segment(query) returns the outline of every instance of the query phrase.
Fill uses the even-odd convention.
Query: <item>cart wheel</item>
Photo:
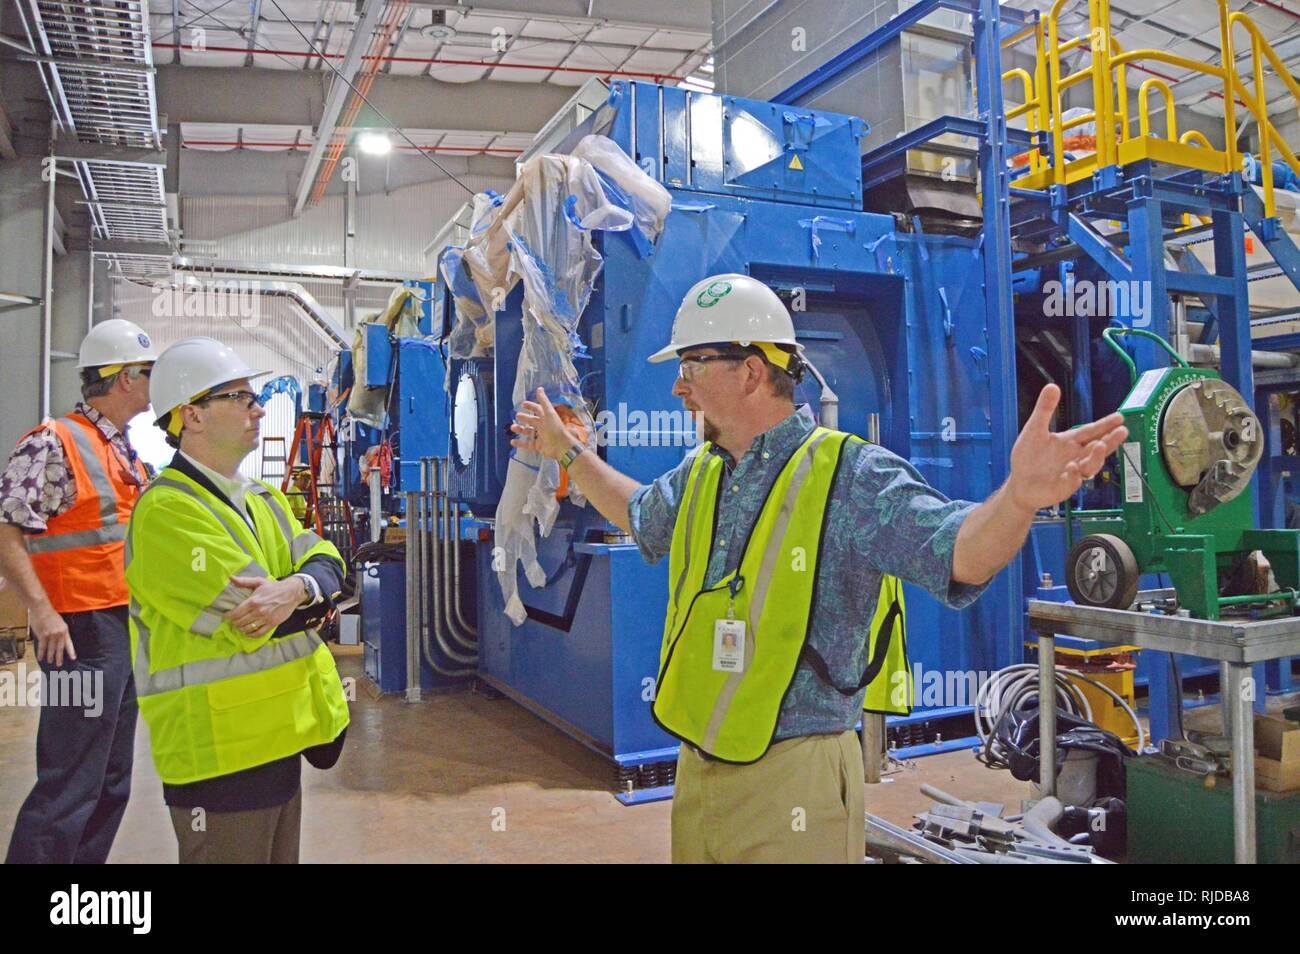
[[[1130,547],[1120,538],[1107,534],[1095,534],[1084,537],[1076,543],[1067,557],[1066,566],[1067,587],[1072,598],[1079,604],[1125,609],[1129,608],[1136,600],[1139,582],[1139,573],[1135,557]]]

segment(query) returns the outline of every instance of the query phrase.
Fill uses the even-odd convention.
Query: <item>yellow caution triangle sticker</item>
[[[794,153],[791,158],[788,168],[797,171],[803,171],[804,167],[799,158],[798,154]]]

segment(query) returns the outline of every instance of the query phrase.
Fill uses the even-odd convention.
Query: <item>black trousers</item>
[[[129,798],[138,707],[132,675],[126,606],[102,610],[64,614],[77,656],[76,662],[65,656],[63,667],[41,662],[44,677],[37,745],[37,782],[18,813],[6,863],[103,863],[108,855]]]

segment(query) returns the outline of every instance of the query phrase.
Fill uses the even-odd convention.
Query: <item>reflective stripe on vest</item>
[[[141,617],[139,603],[133,598],[130,603],[130,612],[137,631],[136,659],[133,667],[137,695],[141,697],[268,670],[311,654],[323,642],[314,629],[295,636],[272,640],[253,652],[190,662],[164,670],[150,673],[149,656],[150,631]],[[223,614],[247,598],[248,591],[229,583],[216,600],[199,614],[190,631],[211,637],[223,621]],[[267,570],[257,563],[231,526],[204,497],[187,484],[160,476],[155,485],[180,490],[199,502],[223,527],[250,560],[235,576],[269,577]],[[130,564],[133,555],[129,538],[126,545],[126,563]]]
[[[677,581],[667,616],[653,714],[658,725],[720,760],[743,763],[758,760],[770,746],[782,700],[794,676],[808,630],[819,548],[829,495],[847,435],[816,427],[795,451],[773,483],[745,545],[737,569],[709,588],[704,587],[715,529],[723,462],[706,447],[691,469],[683,499],[686,519],[678,519],[670,552],[670,579]],[[712,668],[715,621],[726,618],[732,601],[736,617],[746,622],[742,671],[726,672]],[[782,598],[768,600],[775,591]]]
[[[123,540],[125,536],[125,525],[118,522],[118,497],[111,478],[104,468],[97,449],[81,425],[70,417],[59,421],[70,434],[81,464],[97,494],[100,526],[92,529],[68,532],[49,531],[39,534],[25,535],[28,553],[47,553]],[[75,462],[68,460],[70,468],[75,467]]]
[[[813,622],[818,563],[832,491],[847,441],[856,437],[816,427],[800,445],[772,484],[736,569],[710,588],[705,586],[715,530],[724,464],[706,448],[690,469],[670,552],[671,591],[653,710],[655,720],[662,728],[715,758],[738,763],[756,762],[770,747],[785,696],[802,661]],[[864,705],[877,711],[907,711],[889,707],[888,691],[896,674],[907,669],[900,588],[896,579],[884,577],[873,620],[866,623],[869,677]],[[724,673],[713,668],[714,623],[726,617],[728,600],[734,600],[736,617],[746,622],[743,669]],[[845,694],[854,696],[862,688],[856,686]]]
[[[277,512],[288,509],[245,495],[249,521],[239,520],[215,490],[193,482],[184,472],[168,469],[151,487],[136,509],[127,542],[130,632],[134,677],[142,717],[149,726],[152,752],[159,776],[167,784],[184,784],[229,775],[293,755],[336,739],[349,722],[347,699],[332,656],[316,630],[306,629],[283,636],[247,638],[233,630],[224,615],[249,597],[249,589],[234,585],[235,576],[282,578],[295,569]],[[184,561],[193,559],[194,582],[186,585]],[[318,551],[338,560],[337,550],[323,542]]]
[[[325,541],[319,535],[303,528],[301,524],[293,521],[276,502],[271,491],[263,485],[254,483],[250,491],[264,498],[289,544],[291,560],[296,564],[314,547]]]
[[[714,704],[707,728],[701,742],[701,749],[712,751],[716,746],[723,721],[729,713],[736,693],[745,676],[751,672],[758,632],[755,620],[762,620],[775,562],[786,547],[769,545],[762,548],[762,561],[746,614],[748,632],[755,638],[746,638],[744,668],[740,673],[730,673]],[[813,454],[829,433],[817,429],[809,443],[807,451],[800,455],[788,488],[782,499],[779,512],[767,540],[784,541],[796,500],[802,490],[812,465]]]
[[[81,531],[76,531],[51,535],[27,535],[26,548],[30,554],[49,553],[125,540],[128,523],[113,523],[112,525]]]

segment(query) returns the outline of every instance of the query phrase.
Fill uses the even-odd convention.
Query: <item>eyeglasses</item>
[[[192,402],[197,405],[204,404],[214,401],[226,401],[243,402],[243,410],[250,411],[256,406],[260,405],[259,396],[250,391],[241,390],[209,395]]]
[[[704,369],[708,362],[720,361],[739,362],[746,360],[749,355],[700,355],[681,359],[678,368],[678,377],[687,383],[691,383],[697,374]]]

